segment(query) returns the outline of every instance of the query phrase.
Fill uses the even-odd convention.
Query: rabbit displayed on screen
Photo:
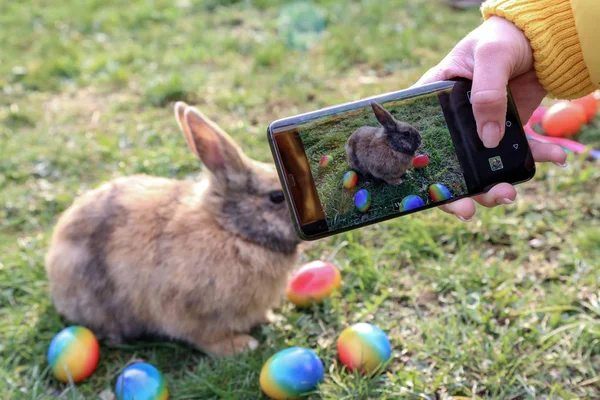
[[[345,145],[348,161],[352,169],[364,176],[382,180],[391,185],[398,185],[402,183],[402,178],[411,166],[414,156],[422,141],[419,131],[409,124],[395,119],[392,114],[376,102],[371,102],[372,109],[381,127],[364,126],[357,129],[350,137]]]

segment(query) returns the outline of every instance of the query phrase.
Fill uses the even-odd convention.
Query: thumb
[[[492,148],[496,147],[504,135],[507,109],[507,86],[516,62],[511,55],[515,53],[509,49],[510,45],[502,41],[488,41],[478,44],[474,55],[473,80],[471,95],[471,101],[479,135],[485,147]]]

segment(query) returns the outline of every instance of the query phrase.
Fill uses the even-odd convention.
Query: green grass
[[[337,263],[345,280],[340,293],[322,306],[301,312],[285,301],[279,311],[283,320],[253,332],[262,345],[254,354],[217,361],[186,345],[166,342],[136,342],[113,349],[102,344],[100,365],[90,380],[75,386],[58,384],[48,372],[45,356],[50,339],[66,325],[52,307],[42,261],[55,220],[77,195],[114,177],[143,172],[177,179],[196,174],[201,168],[185,146],[171,111],[174,98],[191,101],[233,135],[252,158],[270,160],[265,131],[272,120],[410,86],[424,71],[442,58],[452,45],[481,21],[477,12],[453,13],[439,0],[320,0],[317,5],[326,25],[323,35],[307,49],[287,46],[288,36],[280,36],[279,16],[285,1],[249,0],[166,1],[27,0],[0,2],[0,320],[0,399],[96,399],[114,386],[118,374],[132,358],[144,358],[163,371],[173,399],[261,399],[258,378],[262,364],[272,353],[292,345],[313,347],[324,361],[327,376],[311,399],[444,399],[453,396],[505,399],[591,399],[600,397],[600,189],[600,167],[571,154],[569,169],[541,166],[535,180],[519,187],[519,200],[515,205],[479,212],[473,223],[465,224],[435,209],[326,239],[310,250],[302,260],[321,258]],[[344,370],[336,359],[335,340],[345,325],[370,320],[388,332],[395,351],[385,373],[373,378],[353,376]],[[600,148],[597,121],[585,131],[585,140]]]
[[[410,124],[420,132],[423,141],[416,153],[427,154],[430,159],[429,165],[423,169],[409,169],[400,185],[391,186],[382,181],[361,177],[354,189],[343,189],[343,175],[351,169],[348,163],[345,147],[348,138],[359,128],[365,126],[380,127],[370,107],[355,111],[343,118],[333,115],[299,126],[298,130],[304,145],[309,164],[326,217],[331,220],[330,229],[344,228],[352,224],[352,220],[362,213],[355,208],[354,195],[361,189],[368,190],[371,196],[371,207],[365,216],[369,219],[382,218],[398,212],[392,205],[410,194],[420,196],[427,205],[433,202],[429,195],[429,186],[435,183],[441,183],[449,189],[454,197],[467,194],[466,183],[436,94],[416,99],[386,102],[383,105],[396,119]],[[319,163],[323,155],[333,156],[332,164],[326,168],[321,167]]]

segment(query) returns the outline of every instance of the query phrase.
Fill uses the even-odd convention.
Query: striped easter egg
[[[403,198],[401,203],[401,207],[403,212],[419,208],[424,206],[425,204],[423,200],[418,196],[414,195],[410,195]]]
[[[294,399],[302,396],[309,392],[313,391],[324,378],[324,367],[322,361],[312,350],[300,347],[292,347],[274,354],[265,364],[262,369],[259,380],[261,388],[268,397],[275,400],[279,400]]]
[[[389,360],[391,356],[391,346],[388,337],[381,329],[369,323],[357,323],[345,329],[340,335],[337,342],[338,357],[348,370],[353,371],[358,371],[362,374],[367,374],[374,371]]]
[[[94,371],[98,363],[100,355],[100,351],[98,342],[91,330],[81,326],[70,326],[59,332],[51,341],[47,354],[47,359],[53,374],[59,381],[67,383],[70,380],[75,383],[82,381],[89,377]]]
[[[332,291],[341,287],[341,275],[336,266],[326,261],[316,260],[303,265],[300,269],[295,272],[290,280],[287,290],[287,296],[289,300],[297,306],[309,306],[313,301],[316,303],[322,303],[323,299],[330,296]]]
[[[442,184],[438,183],[435,184],[432,184],[429,188],[429,193],[431,198],[434,202],[438,202],[447,200],[453,197],[450,191],[447,187]]]

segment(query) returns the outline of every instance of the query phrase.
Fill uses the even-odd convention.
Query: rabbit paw
[[[265,314],[261,320],[259,320],[259,324],[271,324],[282,319],[282,317],[276,314],[271,310],[269,310],[271,309],[267,310]]]
[[[402,178],[395,178],[387,181],[388,184],[396,186],[402,184],[403,180]]]
[[[213,355],[220,356],[231,356],[237,354],[255,350],[258,347],[259,343],[256,339],[249,335],[245,334],[235,334],[232,336],[228,335],[222,340],[205,345],[200,345],[201,348]]]

